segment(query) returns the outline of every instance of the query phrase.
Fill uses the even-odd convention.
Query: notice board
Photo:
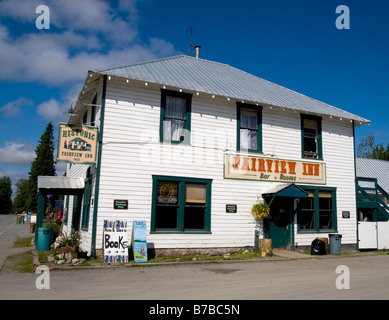
[[[125,221],[116,220],[114,221],[104,220],[103,249],[104,247],[104,263],[121,263],[128,262],[128,241],[127,222]]]
[[[146,228],[146,221],[133,221],[132,238],[132,245],[134,257],[134,261],[137,262],[147,262],[148,259],[147,254],[147,249]]]

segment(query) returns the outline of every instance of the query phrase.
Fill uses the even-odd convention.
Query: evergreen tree
[[[27,205],[27,201],[29,194],[29,180],[25,179],[20,179],[16,184],[17,189],[16,191],[16,195],[13,202],[13,210],[19,213],[22,212],[28,208]]]
[[[12,204],[12,198],[11,200],[12,192],[11,181],[9,177],[4,177],[0,179],[0,214],[8,214],[11,212]]]
[[[38,176],[54,176],[56,172],[55,173],[54,152],[54,145],[53,126],[50,121],[40,139],[39,144],[35,150],[36,156],[31,165],[29,176],[29,194],[27,200],[27,206],[28,210],[33,211],[37,211],[37,199],[38,195],[37,190],[37,180]]]

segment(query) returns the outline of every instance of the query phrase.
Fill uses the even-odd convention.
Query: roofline
[[[151,60],[119,67],[115,67],[102,70],[93,70],[95,69],[88,70],[87,80],[91,73],[96,73],[107,76],[133,80],[131,81],[145,82],[156,85],[166,86],[180,90],[187,90],[192,92],[196,92],[209,94],[236,100],[238,102],[244,101],[247,103],[270,106],[295,111],[299,111],[303,113],[322,116],[337,117],[335,118],[346,119],[354,121],[354,126],[359,126],[365,124],[370,125],[371,121],[347,111],[303,94],[270,81],[249,73],[227,64],[186,55],[182,54],[174,56]],[[329,113],[322,113],[311,111],[306,111],[273,104],[261,101],[252,101],[241,97],[231,96],[226,96],[226,95],[209,91],[201,91],[186,87],[179,87],[160,82],[139,80],[133,77],[126,77],[119,75],[113,75],[109,73],[115,69],[144,65],[169,60],[180,58],[181,57],[186,57],[211,63],[222,65],[245,73],[250,76],[255,77],[262,80],[294,93],[298,95],[312,100],[321,104],[324,106],[336,109],[348,115],[348,117],[335,116]]]

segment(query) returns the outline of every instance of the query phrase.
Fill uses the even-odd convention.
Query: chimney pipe
[[[198,46],[195,46],[195,57],[198,58],[199,58],[200,54],[200,48],[202,47]]]

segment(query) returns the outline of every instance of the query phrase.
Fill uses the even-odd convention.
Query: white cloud
[[[153,38],[149,44],[142,43],[138,37],[138,30],[137,26],[138,16],[135,0],[119,0],[115,8],[110,1],[96,0],[46,0],[45,4],[50,8],[50,30],[38,30],[35,26],[35,19],[39,16],[35,12],[35,7],[43,3],[33,0],[3,0],[0,4],[0,17],[8,17],[31,26],[28,33],[21,35],[14,34],[4,26],[0,26],[0,60],[2,64],[0,71],[0,80],[43,83],[52,86],[61,86],[79,81],[83,81],[88,69],[101,69],[116,66],[125,65],[154,58],[176,54],[173,45],[165,40]]]
[[[0,149],[0,163],[12,165],[25,166],[29,166],[36,156],[35,151],[33,146],[21,143],[13,142],[6,142],[6,146]]]
[[[32,101],[26,98],[22,97],[18,99],[10,102],[5,104],[5,105],[0,108],[0,111],[5,118],[10,118],[17,117],[21,115],[21,109],[26,106],[28,107],[33,105]]]

